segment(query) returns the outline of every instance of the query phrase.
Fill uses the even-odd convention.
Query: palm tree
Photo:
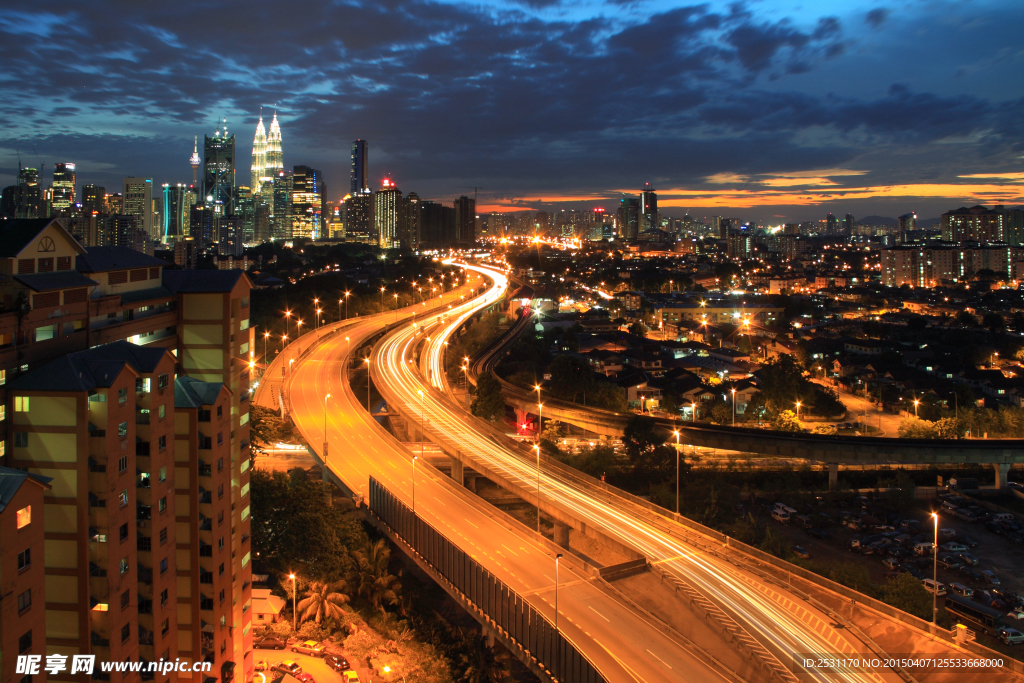
[[[389,574],[388,567],[390,556],[390,551],[384,539],[373,542],[368,542],[365,549],[354,553],[356,561],[356,578],[358,585],[358,593],[367,598],[375,609],[384,612],[383,604],[396,605],[400,600],[398,593],[401,586],[396,576]]]
[[[487,646],[486,638],[475,634],[468,634],[460,628],[463,639],[462,651],[459,657],[459,663],[462,669],[462,675],[461,680],[467,683],[503,683],[508,680],[508,655],[502,656],[496,655],[493,649]]]
[[[331,582],[319,581],[312,581],[305,593],[306,597],[297,604],[300,618],[304,621],[312,619],[319,625],[325,618],[339,619],[343,613],[341,606],[349,601],[349,597],[340,591],[345,587],[344,581]]]

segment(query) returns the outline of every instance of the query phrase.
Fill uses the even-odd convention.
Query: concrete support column
[[[464,484],[467,489],[475,494],[477,491],[477,475],[471,472],[470,474],[464,476]]]
[[[451,478],[461,486],[464,484],[464,467],[462,461],[450,456],[451,468]]]
[[[1011,465],[1007,463],[999,464],[1001,463],[994,463],[993,465],[995,472],[995,484],[996,488],[1003,488],[1006,486],[1008,479],[1008,475]]]
[[[553,539],[556,544],[562,547],[568,548],[570,543],[570,526],[557,522],[555,522],[553,532],[554,537]]]
[[[837,488],[838,478],[838,463],[828,463],[829,479],[829,490],[834,490]]]

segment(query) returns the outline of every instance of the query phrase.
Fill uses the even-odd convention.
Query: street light
[[[915,418],[918,417],[918,408],[920,401],[916,399],[913,402],[915,409]]]
[[[680,495],[679,491],[680,487],[680,457],[679,446],[680,432],[677,430],[673,430],[676,440],[676,511],[677,516],[679,513],[679,507]]]
[[[327,403],[332,394],[325,394],[324,403],[324,430],[323,453],[325,467],[328,455],[327,421]]]
[[[538,405],[541,406],[541,395],[542,387],[537,383],[534,388],[538,395]],[[537,439],[539,443],[541,431],[541,424],[539,418],[538,424],[537,435]]]
[[[382,286],[380,291],[381,293],[381,313],[385,312],[384,311],[384,300],[383,296],[386,288]]]
[[[395,302],[396,322],[398,321],[399,314],[398,310],[399,306],[398,299],[398,294],[396,293],[392,296],[394,296]]]
[[[264,348],[264,362],[266,365],[268,356],[267,346],[268,340],[271,335],[270,331],[265,331],[264,336],[265,341]]]
[[[318,297],[314,297],[313,301],[314,303],[314,309],[317,315],[317,319],[315,322],[316,327],[318,327],[318,321],[320,310],[318,305],[319,301]]]
[[[933,584],[932,588],[933,596],[933,625],[937,620],[937,557],[938,523],[939,519],[937,513],[932,512],[932,516],[934,520],[934,532],[933,555]]]
[[[558,593],[559,571],[559,562],[563,555],[561,552],[556,555],[555,599],[555,612],[554,621],[556,636],[558,635]],[[558,648],[556,674],[561,674],[560,670],[561,648]]]
[[[540,446],[536,444],[532,447],[536,451],[537,461],[537,532],[540,533],[540,514],[541,490],[540,451]]]
[[[286,333],[287,335],[290,331],[289,324],[292,313],[289,309],[285,311],[286,323]]]
[[[282,345],[281,350],[283,351],[287,343],[288,336],[289,335],[285,334],[281,336]]]
[[[799,412],[801,404],[801,402],[797,401],[795,405],[796,407],[796,416],[798,422],[799,420]]]
[[[289,576],[293,584],[293,632],[297,632],[297,622],[296,599],[296,576],[294,573],[290,573]]]
[[[416,462],[419,456],[414,455],[412,458],[412,507],[414,514],[416,510],[415,495],[415,486]]]
[[[351,292],[346,290],[345,295],[345,318],[347,321],[348,317],[348,301],[351,294]]]
[[[732,397],[732,409],[733,414],[732,419],[732,426],[735,427],[736,411],[736,406],[735,402],[736,394],[736,389],[732,387],[731,391]]]
[[[367,366],[367,410],[370,414],[370,367],[371,361],[368,355],[364,360]]]

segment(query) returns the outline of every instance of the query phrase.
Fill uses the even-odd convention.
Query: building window
[[[162,389],[167,387],[169,382],[169,375],[165,373],[158,376],[158,388]]]
[[[160,469],[158,473],[158,482],[162,482],[166,481],[167,475],[167,467],[163,465]],[[165,439],[165,437],[161,437],[161,439]],[[163,448],[163,445],[160,446]]]
[[[129,565],[127,556],[120,561],[119,569],[121,575],[122,575],[128,572]]]
[[[123,404],[127,402],[128,392],[127,388],[122,388],[118,390],[118,403]]]
[[[121,422],[118,426],[118,438],[126,438],[128,434],[128,424],[126,420],[125,422]]]
[[[30,505],[18,510],[16,516],[16,523],[17,529],[23,528],[31,523],[31,505]]]
[[[28,432],[14,432],[14,447],[28,447]]]
[[[219,566],[219,570],[218,575],[223,575],[225,570],[225,566],[222,562]]]
[[[223,415],[223,406],[217,406],[217,417],[222,419]]]
[[[151,379],[147,377],[148,378],[143,378],[139,377],[141,378],[136,378],[136,393],[149,393],[151,385]]]
[[[5,385],[6,383],[6,369],[0,369],[0,386]]]
[[[126,608],[130,605],[130,591],[126,590],[121,594],[120,599],[120,604],[122,610]]]
[[[166,449],[166,436],[162,436],[158,437],[158,450],[162,451]],[[163,481],[166,478],[164,474],[164,478],[159,481]],[[161,468],[164,470],[166,468]]]
[[[121,630],[121,639],[122,643],[126,642],[130,637],[130,624],[125,624]]]
[[[223,470],[223,458],[219,458],[217,464],[217,471],[219,472]]]
[[[158,408],[158,418],[160,419],[164,419],[166,415],[166,409],[164,405],[160,405]]]
[[[125,541],[128,537],[128,524],[124,522],[119,528],[119,539],[121,542]]]
[[[165,606],[168,600],[168,589],[164,589],[160,594],[160,603],[162,607]]]
[[[31,563],[31,549],[27,548],[22,552],[18,554],[17,563],[17,567],[19,571],[20,571],[29,567]]]
[[[118,469],[119,473],[125,472],[128,468],[128,456],[121,456],[118,460]]]
[[[160,573],[162,574],[166,572],[168,567],[168,562],[167,558],[165,558],[160,561]]]
[[[30,408],[30,397],[26,396],[15,396],[15,412],[29,412]]]
[[[0,421],[6,420],[5,419],[6,405],[0,405]]]
[[[18,595],[17,600],[17,606],[19,614],[28,609],[31,605],[31,589],[30,589]]]
[[[223,432],[218,432],[217,437],[217,445],[219,446],[223,444]]]
[[[158,504],[158,511],[161,512],[165,511],[167,506],[167,500],[166,496],[159,499]]]
[[[218,540],[218,550],[222,550],[224,547],[224,539],[225,538],[221,537]]]
[[[24,653],[32,648],[32,632],[31,630],[19,637],[19,653]]]
[[[119,502],[119,507],[127,506],[128,502],[128,490],[126,489],[120,493],[118,498]]]
[[[165,619],[162,623],[161,628],[161,635],[165,635],[168,633],[169,629],[169,619]]]
[[[165,527],[160,530],[159,535],[159,540],[160,544],[166,543],[168,537],[167,528]]]
[[[224,486],[225,485],[221,484],[218,487],[218,499],[222,498],[223,496],[224,490]]]

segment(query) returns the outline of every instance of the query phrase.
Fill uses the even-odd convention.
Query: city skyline
[[[347,185],[351,139],[372,140],[374,177],[391,177],[426,196],[452,199],[479,185],[481,210],[612,207],[622,189],[637,194],[647,181],[659,188],[659,208],[668,214],[736,215],[779,222],[845,214],[898,216],[911,210],[926,218],[966,204],[1022,204],[1021,149],[1013,134],[1021,122],[1016,103],[1024,94],[1014,78],[1022,57],[1013,51],[1010,27],[1024,10],[1010,3],[886,7],[871,3],[818,4],[810,10],[772,1],[755,5],[676,7],[646,2],[630,13],[615,5],[503,4],[470,8],[460,4],[412,3],[389,9],[312,10],[319,21],[345,26],[337,36],[304,46],[323,57],[310,69],[287,38],[299,13],[259,8],[251,24],[225,24],[218,69],[193,57],[207,30],[189,14],[139,13],[131,19],[153,40],[124,42],[116,26],[57,21],[56,14],[0,11],[4,58],[16,66],[32,53],[31,78],[14,79],[0,87],[8,102],[0,151],[0,174],[16,175],[18,150],[25,165],[45,164],[44,179],[57,161],[76,162],[79,181],[113,186],[121,176],[153,176],[155,184],[188,182],[188,143],[224,117],[233,130],[252,134],[263,103],[274,101],[290,142],[285,167],[301,164],[322,169],[334,202]],[[71,46],[89,40],[75,67],[35,52],[48,40]],[[79,69],[111,74],[103,100],[83,91]],[[231,75],[236,68],[253,72],[261,87]],[[421,24],[438,45],[421,43]],[[250,176],[247,163],[240,161],[235,172]],[[397,59],[382,63],[384,51],[393,51]]]

